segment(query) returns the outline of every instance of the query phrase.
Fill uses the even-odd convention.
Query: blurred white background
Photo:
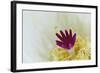
[[[12,0],[0,0],[0,73],[11,73],[10,70],[10,28],[11,30],[10,25],[10,1]],[[99,12],[97,13],[100,13],[100,4],[100,0],[29,0],[31,1],[46,2],[62,3],[76,4],[93,5],[98,5],[99,7]],[[52,73],[50,72],[55,73],[86,73],[84,72],[89,73],[95,72],[98,73],[100,72],[100,67],[97,68],[89,68],[75,69],[60,70],[45,71],[41,71],[35,72],[33,73]],[[100,45],[99,46],[98,51],[100,51]],[[98,35],[100,38],[100,33]],[[100,53],[98,53],[99,55],[100,57]],[[99,56],[99,60],[100,62],[100,58]],[[100,17],[98,19],[99,21]],[[99,28],[100,25],[98,25]],[[99,15],[97,16],[100,16],[100,14]],[[100,24],[100,22],[98,23],[99,24]],[[32,73],[34,72],[29,72]],[[27,0],[23,0],[25,1]],[[100,40],[99,38],[98,40]],[[100,32],[100,29],[99,30]],[[100,44],[100,41],[99,43]],[[100,63],[99,64],[100,66]]]

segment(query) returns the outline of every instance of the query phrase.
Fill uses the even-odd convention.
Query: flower
[[[74,33],[74,35],[72,35],[72,30],[71,29],[69,30],[69,34],[67,30],[65,30],[65,35],[64,32],[61,29],[60,34],[56,33],[56,35],[60,40],[56,40],[56,43],[57,45],[62,48],[67,49],[69,50],[72,49],[75,43],[76,40],[76,33]],[[60,35],[61,34],[61,35]]]

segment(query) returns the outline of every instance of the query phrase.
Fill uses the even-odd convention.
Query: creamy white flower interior
[[[82,35],[84,37],[88,37],[90,41],[91,36],[90,31],[91,33],[91,14],[89,13],[76,13],[72,12],[74,13],[69,12],[65,11],[67,12],[58,12],[42,11],[37,11],[27,10],[23,10],[23,63],[27,63],[42,62],[49,61],[48,55],[48,51],[51,49],[57,48],[56,47],[56,35],[55,35],[59,30],[63,30],[68,29],[66,30],[73,29],[71,30],[77,33],[77,35]]]

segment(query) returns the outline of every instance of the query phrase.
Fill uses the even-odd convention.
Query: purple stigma
[[[69,34],[67,30],[65,30],[65,34],[63,31],[60,31],[60,34],[56,33],[56,37],[57,36],[59,40],[56,40],[56,44],[60,47],[64,48],[65,49],[69,49],[73,48],[74,45],[76,40],[76,33],[72,34],[72,30],[70,28],[69,32]]]

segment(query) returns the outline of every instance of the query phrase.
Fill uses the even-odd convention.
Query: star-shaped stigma
[[[72,35],[72,30],[71,29],[69,30],[69,34],[67,30],[65,30],[65,33],[61,29],[60,34],[56,33],[56,36],[59,38],[59,40],[56,40],[56,43],[58,46],[65,49],[68,49],[68,50],[70,49],[73,48],[74,45],[76,40],[76,33],[75,33]],[[61,34],[61,35],[60,34]]]

